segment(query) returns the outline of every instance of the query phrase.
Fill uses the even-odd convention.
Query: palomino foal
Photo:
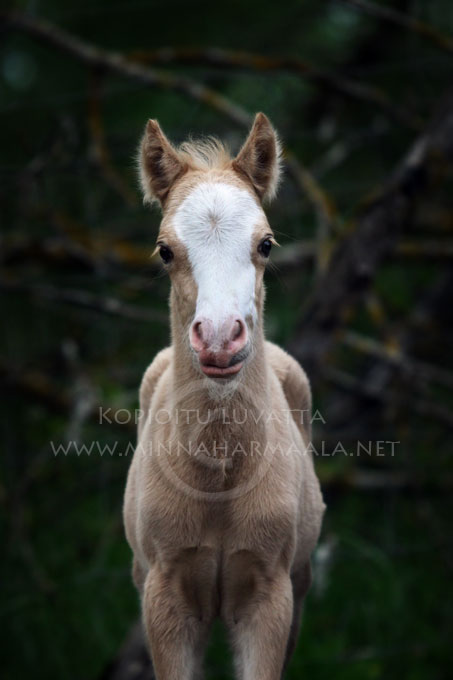
[[[299,364],[281,349],[263,339],[264,270],[274,238],[260,203],[274,196],[279,176],[279,146],[273,127],[263,114],[257,114],[250,134],[235,160],[218,141],[187,143],[175,150],[154,120],[148,122],[141,146],[140,175],[146,202],[158,201],[164,213],[156,246],[172,280],[170,297],[172,345],[158,354],[146,372],[140,390],[141,418],[137,447],[128,476],[124,508],[126,535],[133,552],[133,577],[141,597],[143,617],[157,680],[189,680],[200,677],[204,648],[213,618],[221,617],[231,637],[237,676],[243,680],[279,680],[296,643],[303,600],[311,582],[310,556],[318,540],[324,505],[309,453],[311,396],[307,378]]]

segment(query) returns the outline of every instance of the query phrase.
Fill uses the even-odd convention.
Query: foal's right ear
[[[175,181],[187,171],[189,165],[180,159],[178,154],[162,131],[157,121],[150,119],[147,124],[140,146],[139,167],[140,180],[144,196],[144,203],[151,203],[157,200],[163,208],[169,192]]]

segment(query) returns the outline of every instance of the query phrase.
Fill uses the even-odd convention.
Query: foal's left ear
[[[261,201],[271,200],[276,195],[280,174],[280,160],[281,148],[277,135],[268,118],[262,113],[257,113],[251,130],[242,148],[233,163],[233,168],[241,174],[246,176],[251,182]]]

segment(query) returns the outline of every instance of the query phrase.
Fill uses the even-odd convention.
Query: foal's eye
[[[258,252],[265,257],[268,258],[272,247],[272,242],[270,238],[266,238],[259,244],[258,248]]]
[[[160,245],[159,252],[161,258],[164,263],[167,264],[173,259],[173,253],[171,249],[168,246],[164,245]]]

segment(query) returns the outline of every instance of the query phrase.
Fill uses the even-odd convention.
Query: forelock
[[[190,166],[197,170],[223,170],[230,166],[232,159],[231,155],[227,146],[215,137],[209,137],[202,139],[184,141],[178,148],[178,153],[181,159],[190,164]]]

